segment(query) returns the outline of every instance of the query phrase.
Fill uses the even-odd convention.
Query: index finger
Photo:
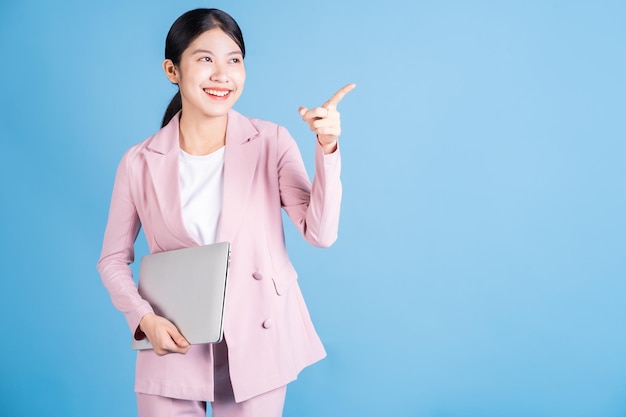
[[[356,84],[352,83],[343,87],[339,90],[327,101],[321,107],[328,108],[335,108],[344,97],[348,93],[353,90],[356,86]]]

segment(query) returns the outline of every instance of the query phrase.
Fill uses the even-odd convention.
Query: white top
[[[185,226],[190,235],[202,245],[215,243],[218,225],[221,212],[223,193],[224,146],[208,155],[197,156],[189,154],[181,149],[179,159],[179,177],[181,196],[182,213]]]

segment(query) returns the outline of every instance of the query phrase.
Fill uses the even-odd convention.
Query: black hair
[[[228,14],[222,10],[216,9],[199,8],[187,12],[180,16],[172,25],[167,36],[165,46],[165,59],[170,59],[175,66],[179,66],[181,57],[183,53],[195,39],[205,32],[212,29],[220,29],[232,39],[240,49],[245,59],[245,46],[242,33],[240,28],[236,21]],[[169,104],[165,112],[162,123],[162,127],[169,123],[175,114],[182,109],[182,100],[179,90]]]

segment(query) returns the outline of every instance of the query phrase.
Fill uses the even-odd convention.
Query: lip
[[[222,101],[227,100],[230,96],[232,94],[233,90],[227,88],[219,87],[208,87],[202,89],[208,97],[213,100]]]

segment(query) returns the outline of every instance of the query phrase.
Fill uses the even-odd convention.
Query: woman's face
[[[236,43],[225,33],[220,29],[213,29],[205,32],[195,39],[183,53],[177,67],[169,60],[165,60],[164,67],[166,74],[171,81],[179,85],[185,116],[214,117],[225,116],[241,95],[243,90],[246,76],[242,53]]]

